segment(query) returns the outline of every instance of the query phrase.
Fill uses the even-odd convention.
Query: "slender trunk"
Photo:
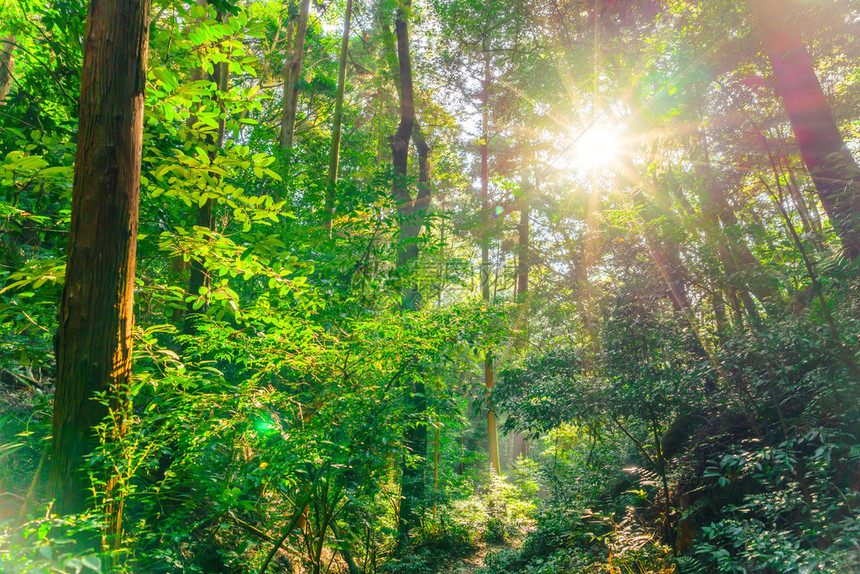
[[[524,311],[523,312],[527,311],[528,303],[528,289],[530,266],[529,254],[530,244],[530,204],[528,195],[529,191],[527,177],[524,170],[523,179],[523,183],[521,187],[524,186],[520,200],[520,217],[518,227],[518,249],[517,272],[517,291],[518,297],[522,303]]]
[[[80,108],[66,276],[60,309],[57,342],[57,375],[52,432],[51,480],[56,497],[56,510],[61,514],[83,512],[90,504],[90,483],[84,462],[98,441],[92,429],[110,415],[112,419],[108,440],[120,440],[124,431],[131,366],[134,275],[135,271],[145,83],[150,14],[150,0],[91,0],[88,10],[81,84]],[[114,549],[121,543],[122,492],[115,473],[106,479],[108,541]],[[109,406],[95,399],[97,393],[108,393]]]
[[[188,291],[190,295],[196,298],[202,295],[201,290],[208,289],[210,281],[203,262],[195,259],[190,262],[189,286]],[[218,152],[223,146],[226,122],[225,118],[219,118],[217,129],[214,134],[209,131],[203,139],[211,165],[214,161]],[[214,230],[214,200],[210,198],[196,209],[195,226],[210,230]],[[184,334],[192,334],[195,329],[194,323],[207,311],[208,303],[195,307],[195,301],[190,301],[187,306],[184,327]],[[228,86],[229,70],[227,61],[215,64],[213,74],[208,78],[216,85],[218,92],[226,92]],[[221,22],[225,19],[223,13],[219,11],[217,17],[217,21]],[[224,102],[216,102],[223,115],[224,107]],[[196,123],[196,118],[192,115],[189,119],[190,125]],[[207,292],[205,302],[210,298]]]
[[[698,186],[703,215],[706,224],[705,231],[716,245],[720,261],[731,282],[748,297],[748,291],[764,303],[774,304],[780,302],[780,295],[777,282],[767,275],[760,263],[743,240],[737,237],[737,218],[726,197],[726,184],[718,180],[712,169],[706,135],[702,135],[693,153],[700,157],[695,163],[697,174],[703,182]]]
[[[336,182],[338,177],[339,157],[342,131],[343,107],[345,89],[346,73],[349,45],[349,39],[353,0],[347,0],[347,3],[338,72],[338,82],[336,92],[332,134],[332,140],[329,158],[328,173],[328,185],[325,198],[325,209],[327,213],[327,218],[325,224],[326,228],[330,230],[334,213],[334,195]]]
[[[437,513],[437,507],[436,500],[438,496],[439,474],[439,431],[438,418],[434,434],[434,470],[433,474],[434,478],[433,486],[434,502],[434,515]]]
[[[481,237],[481,258],[480,279],[482,299],[489,304],[490,298],[489,228],[490,222],[489,189],[489,164],[488,151],[489,129],[489,93],[491,77],[490,57],[489,52],[485,48],[484,65],[484,78],[481,98],[482,108],[482,134],[480,146],[481,166],[481,210],[483,227],[480,231]],[[493,359],[492,353],[488,351],[485,360],[484,370],[485,378],[485,385],[488,398],[488,409],[487,416],[490,464],[492,473],[500,474],[497,425],[493,406],[490,399],[494,381]]]
[[[15,36],[11,35],[0,40],[0,104],[4,101],[10,89],[12,80],[12,76],[14,68],[14,56]]]
[[[658,434],[659,425],[656,421],[652,421],[652,428],[654,440],[655,456],[657,464],[657,469],[660,476],[663,488],[664,502],[664,516],[662,524],[664,537],[669,538],[671,531],[670,512],[671,514],[670,495],[667,473],[667,464],[662,452],[662,443]]]
[[[283,70],[283,95],[281,127],[279,137],[279,146],[283,149],[292,149],[297,109],[298,93],[304,54],[304,46],[310,10],[310,0],[302,0],[294,40],[293,52],[285,63]]]
[[[783,4],[762,0],[752,0],[751,7],[757,30],[771,64],[777,83],[777,89],[783,100],[803,160],[812,178],[822,204],[839,235],[845,255],[852,261],[860,254],[860,168],[845,143],[832,116],[830,108],[814,70],[812,59],[790,17],[790,11]]]
[[[489,281],[489,234],[488,229],[490,221],[489,206],[489,176],[488,153],[489,125],[489,102],[490,62],[489,53],[485,54],[483,87],[481,97],[482,116],[480,149],[481,165],[481,188],[480,192],[482,229],[479,230],[481,245],[481,256],[480,279],[481,293],[484,301],[489,301],[490,296]]]
[[[413,210],[412,200],[407,184],[407,175],[409,144],[415,123],[414,96],[409,40],[408,20],[411,8],[411,3],[407,0],[398,8],[395,23],[396,45],[400,91],[400,119],[398,127],[390,141],[392,153],[393,175],[392,192],[398,204],[398,210],[401,220],[401,239],[408,240],[413,230],[409,228],[407,222]],[[410,531],[420,524],[420,504],[424,497],[424,464],[410,464],[404,459],[401,482],[401,504],[398,519],[398,550],[402,553],[408,545]],[[424,385],[416,379],[408,391],[408,404],[407,411],[414,420],[407,424],[404,438],[405,446],[411,455],[421,458],[425,457],[427,448],[427,428],[422,419],[427,407]],[[396,267],[402,279],[409,274],[409,267],[417,254],[417,247],[414,243],[408,242],[398,248]],[[401,287],[402,308],[407,311],[416,308],[418,291],[410,284],[404,283]]]
[[[530,260],[529,250],[530,238],[530,203],[529,198],[532,192],[531,186],[528,180],[528,166],[524,160],[521,176],[520,196],[519,200],[520,216],[518,227],[518,240],[516,293],[520,305],[518,318],[515,329],[515,339],[514,346],[519,353],[527,343],[529,300],[528,286],[529,282]],[[523,433],[518,432],[513,435],[513,461],[527,455],[527,442]]]
[[[496,419],[493,406],[490,402],[487,417],[489,440],[489,456],[491,473],[500,474],[500,463],[498,439]],[[485,383],[488,396],[491,396],[494,385],[494,375],[493,356],[492,352],[488,352],[485,361]]]

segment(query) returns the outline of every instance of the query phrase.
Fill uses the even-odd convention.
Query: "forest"
[[[4,0],[0,2],[0,573],[460,574],[860,573],[860,4],[851,0]]]

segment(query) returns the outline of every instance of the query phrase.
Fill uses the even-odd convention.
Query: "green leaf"
[[[159,80],[168,92],[171,92],[175,90],[177,86],[177,78],[170,72],[162,67],[157,67],[152,70],[152,74]]]
[[[81,561],[84,566],[95,572],[100,573],[102,572],[102,563],[100,557],[93,555],[88,556],[81,557]]]

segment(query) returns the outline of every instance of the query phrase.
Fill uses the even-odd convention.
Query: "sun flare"
[[[618,158],[620,147],[620,134],[618,129],[612,126],[604,125],[593,125],[585,130],[573,146],[570,152],[570,159],[583,168],[590,170],[605,167],[615,162]]]

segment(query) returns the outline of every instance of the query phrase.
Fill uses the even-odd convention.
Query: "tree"
[[[853,262],[860,254],[860,167],[846,146],[833,118],[830,108],[814,70],[811,56],[805,47],[792,19],[796,14],[796,10],[788,10],[782,5],[764,0],[752,0],[750,5],[758,32],[772,67],[777,83],[777,90],[783,101],[792,126],[800,153],[814,183],[823,206],[839,235],[845,255]]]
[[[411,208],[412,200],[408,187],[407,176],[409,144],[412,136],[415,120],[414,94],[409,39],[409,18],[411,14],[411,2],[407,0],[396,10],[395,25],[396,47],[400,93],[400,120],[396,131],[390,140],[393,170],[392,194],[398,203],[398,212],[401,218],[401,238],[403,244],[398,246],[396,268],[401,277],[407,275],[409,267],[417,253],[417,246],[409,243],[405,227],[409,224],[407,217]],[[398,543],[402,549],[408,540],[409,532],[421,519],[416,505],[423,499],[425,488],[423,466],[412,461],[405,461],[402,467],[401,490],[401,501],[398,524]],[[414,456],[424,458],[427,447],[427,427],[419,421],[407,427],[404,440],[407,450]],[[408,409],[411,414],[420,416],[426,409],[423,384],[416,381],[408,391]],[[417,301],[417,292],[411,284],[405,283],[401,285],[401,307],[406,310],[413,310]]]
[[[283,97],[279,144],[282,149],[292,149],[293,139],[297,109],[298,91],[303,62],[305,41],[309,16],[310,0],[302,0],[294,35],[292,51],[283,67]],[[292,36],[292,23],[289,23],[290,31]]]
[[[212,100],[218,110],[217,126],[214,131],[207,131],[201,142],[205,148],[211,165],[224,143],[226,122],[225,120],[226,110],[223,102],[218,101],[219,95],[226,93],[228,89],[229,73],[228,61],[213,64],[213,70],[211,74],[206,74],[204,69],[198,70],[195,80],[201,79],[205,76],[212,82],[215,88]],[[195,298],[188,302],[183,330],[187,334],[193,334],[195,329],[194,322],[199,319],[200,315],[206,312],[206,304],[200,306],[195,299],[201,294],[201,290],[209,288],[207,274],[202,262],[198,260],[191,261],[188,285],[189,295]],[[215,198],[209,197],[202,204],[198,204],[195,210],[195,225],[206,230],[213,230],[215,222]],[[217,10],[215,21],[222,24],[226,18],[223,10]],[[197,123],[198,119],[196,115],[190,115],[187,126],[192,127]],[[220,176],[214,175],[216,181]]]
[[[8,94],[12,81],[12,74],[14,67],[14,52],[15,36],[11,35],[0,40],[0,103],[3,102]]]
[[[93,0],[89,7],[87,21],[66,278],[60,309],[56,349],[57,371],[50,472],[59,514],[82,512],[89,506],[90,484],[84,460],[96,443],[94,428],[110,415],[109,425],[115,439],[122,434],[128,406],[133,322],[133,295],[136,254],[146,59],[149,34],[150,0]],[[109,500],[108,532],[116,543],[121,534],[122,499]],[[108,496],[120,497],[114,477],[108,477]],[[110,402],[98,398],[104,392]]]
[[[334,211],[334,189],[337,181],[343,117],[343,107],[346,77],[346,69],[349,50],[349,39],[352,10],[352,0],[347,1],[338,71],[338,80],[335,99],[335,107],[333,119],[332,138],[329,157],[328,174],[329,185],[326,191],[325,204],[327,215],[326,227],[330,230]]]

